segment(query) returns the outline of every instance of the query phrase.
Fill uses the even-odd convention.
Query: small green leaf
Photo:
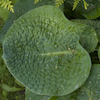
[[[6,99],[7,100],[9,100],[5,97],[7,97],[7,91],[5,90],[4,89],[2,93],[3,95]]]
[[[19,86],[24,87],[16,78],[15,81]]]
[[[0,8],[0,16],[5,22],[7,19],[9,11],[8,12],[7,8],[5,9],[1,7]]]
[[[1,87],[8,92],[12,92],[22,90],[22,88],[11,87],[5,84],[2,84]]]
[[[100,46],[98,50],[98,56],[100,61]]]

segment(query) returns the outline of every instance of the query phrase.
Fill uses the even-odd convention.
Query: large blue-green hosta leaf
[[[42,0],[36,4],[34,4],[34,1],[36,0],[20,0],[14,5],[13,10],[14,8],[14,13],[10,12],[8,16],[7,20],[1,31],[0,40],[1,41],[3,42],[3,39],[8,30],[13,23],[21,16],[30,10],[44,5],[51,5],[55,6],[55,0]],[[63,11],[64,9],[64,4],[62,4],[62,6],[61,4],[59,8]]]
[[[71,21],[75,22],[80,23],[92,26],[96,31],[97,32],[98,42],[100,42],[100,20],[95,20],[83,19],[75,19]]]
[[[59,97],[56,96],[51,98],[50,100],[100,100],[100,64],[94,64],[91,69],[90,75],[89,76],[85,83],[77,90],[72,93],[65,96],[57,96]]]
[[[91,62],[90,57],[86,50],[79,44],[79,37],[75,32],[68,30],[70,27],[70,30],[72,25],[73,27],[73,23],[66,19],[62,12],[59,8],[52,6],[43,6],[32,10],[28,12],[24,15],[19,18],[10,28],[7,33],[3,42],[3,58],[6,63],[7,66],[12,75],[19,80],[22,84],[28,88],[33,92],[37,94],[44,95],[65,95],[70,93],[78,88],[84,83],[88,76],[90,71],[91,66]]]
[[[82,15],[88,19],[95,19],[100,16],[100,0],[85,0],[87,4],[89,4],[89,6],[87,6],[87,9],[84,8],[84,4],[83,0],[79,0],[81,1],[79,3],[75,9],[77,9]],[[74,4],[74,0],[65,0],[73,6]]]

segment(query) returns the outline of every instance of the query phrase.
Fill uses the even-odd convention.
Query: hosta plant
[[[98,63],[98,67],[93,67],[97,65],[92,65],[92,64],[91,60],[89,52],[90,53],[94,52],[98,43],[98,36],[96,31],[94,27],[91,25],[73,22],[67,19],[59,8],[50,5],[46,5],[46,6],[37,7],[26,10],[21,11],[19,5],[19,12],[15,11],[15,16],[11,16],[11,14],[8,15],[12,17],[13,18],[8,17],[8,19],[1,31],[1,37],[3,53],[2,57],[8,69],[15,79],[16,79],[25,86],[25,96],[26,100],[65,100],[86,100],[90,99],[91,100],[97,97],[96,96],[95,94],[92,98],[91,94],[97,91],[98,91],[97,96],[100,93],[98,89],[93,87],[93,90],[91,90],[92,86],[93,86],[94,82],[96,82],[98,77],[92,81],[91,79],[95,76],[99,76],[100,65]],[[99,51],[100,53],[100,50],[98,50],[98,56],[100,56]],[[99,80],[96,86],[100,87],[99,86]],[[89,81],[93,84],[89,85]],[[16,20],[13,22],[14,17]],[[82,95],[84,91],[85,95]],[[22,1],[24,0],[21,0],[18,2]],[[28,2],[30,1],[25,0]],[[84,99],[83,98],[82,96],[84,96]],[[17,3],[16,4],[18,7]],[[89,88],[88,85],[90,86]],[[99,100],[99,95],[98,98]]]
[[[62,12],[58,8],[51,6],[43,6],[38,8],[37,8],[30,11],[25,14],[18,19],[10,28],[5,36],[4,40],[3,41],[3,56],[2,56],[10,72],[23,84],[33,92],[37,94],[46,95],[56,95],[54,96],[61,95],[65,95],[70,93],[80,87],[88,77],[91,66],[91,62],[90,57],[88,53],[79,43],[79,37],[77,29],[77,23],[73,28],[73,23],[66,19]],[[94,33],[95,35],[95,31],[91,31]],[[50,12],[52,13],[47,13]],[[83,28],[84,30],[84,25]],[[85,61],[85,66],[84,64]],[[21,77],[24,76],[26,77]]]

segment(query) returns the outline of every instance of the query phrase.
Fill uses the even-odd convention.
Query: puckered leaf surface
[[[80,43],[89,53],[94,51],[98,43],[97,33],[96,33],[95,29],[91,26],[83,24],[72,22],[71,21],[69,22],[71,25],[71,27],[68,27],[69,31],[75,33],[79,35],[80,39],[79,41]]]
[[[25,100],[48,100],[52,97],[51,96],[39,95],[32,92],[28,89],[26,87],[25,92]]]
[[[83,19],[75,19],[71,21],[75,22],[80,23],[92,26],[96,31],[98,39],[98,42],[100,42],[100,20],[95,20]]]
[[[4,37],[11,25],[21,16],[30,10],[44,5],[51,5],[55,6],[55,0],[42,0],[36,4],[34,4],[34,1],[36,0],[20,0],[14,5],[13,10],[14,8],[14,13],[10,12],[8,16],[7,20],[1,31],[0,40],[1,41],[3,42]],[[63,11],[64,11],[64,4],[63,4],[58,7]]]
[[[84,14],[84,18],[85,17],[88,19],[95,19],[100,16],[100,0],[85,0],[88,5],[89,3],[89,6],[87,6],[87,9],[84,9],[84,4],[83,0],[80,0],[80,1],[75,9],[77,9],[83,16]],[[65,0],[73,6],[74,4],[74,0]]]
[[[70,94],[63,96],[55,96],[50,99],[51,100],[99,100],[100,98],[100,64],[94,64],[91,69],[90,75],[89,76],[85,83],[77,90]]]
[[[79,44],[79,36],[75,33],[74,32],[69,30],[73,24],[73,23],[66,19],[62,12],[59,8],[52,6],[43,6],[32,10],[28,12],[24,15],[19,18],[10,28],[7,33],[3,42],[3,58],[6,63],[7,66],[12,75],[16,78],[25,86],[33,92],[37,94],[46,95],[56,95],[54,96],[61,95],[65,95],[70,93],[78,88],[84,83],[88,76],[90,71],[91,66],[91,62],[90,57],[86,50]]]

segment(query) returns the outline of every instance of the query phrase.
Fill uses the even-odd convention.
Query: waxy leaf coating
[[[88,78],[84,84],[78,89],[72,93],[65,96],[59,96],[53,97],[49,100],[99,100],[100,98],[100,64],[94,64],[91,69],[90,74]]]
[[[36,0],[20,0],[14,5],[13,10],[14,8],[14,13],[10,12],[8,16],[7,20],[1,31],[0,38],[0,40],[2,43],[5,36],[5,34],[6,34],[8,30],[11,26],[19,17],[23,15],[30,10],[44,5],[51,5],[55,6],[55,1],[53,0],[42,0],[36,4],[34,4],[34,1]],[[63,4],[58,7],[63,11],[64,11],[64,4]]]
[[[25,92],[25,100],[49,100],[52,96],[39,95],[34,93],[28,89],[26,87]]]
[[[97,33],[96,33],[95,29],[91,26],[79,23],[71,22],[72,21],[68,22],[71,24],[71,27],[68,27],[68,29],[69,31],[79,35],[80,39],[79,41],[82,46],[90,53],[94,51],[98,43]]]
[[[12,75],[16,78],[25,86],[33,92],[37,94],[53,96],[66,95],[72,92],[81,86],[85,81],[88,77],[90,70],[91,66],[91,62],[90,57],[86,50],[79,44],[79,36],[75,33],[74,32],[69,30],[73,24],[67,19],[59,8],[52,6],[41,6],[43,7],[36,8],[28,12],[19,18],[18,19],[10,28],[5,36],[3,43],[3,58],[8,68]]]

